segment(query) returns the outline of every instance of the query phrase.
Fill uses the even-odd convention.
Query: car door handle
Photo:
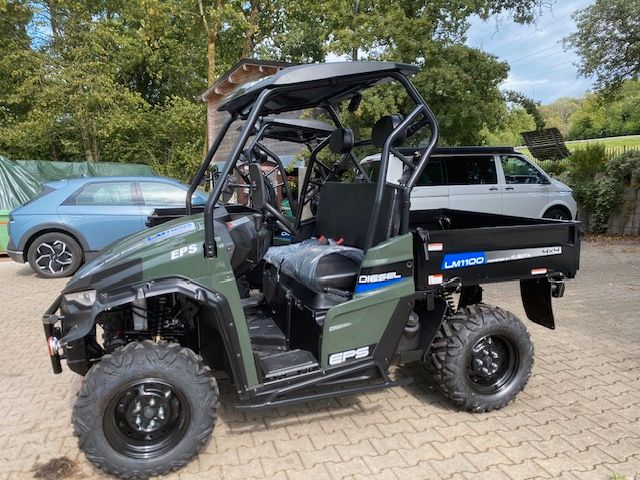
[[[505,190],[514,190],[514,187],[505,187]]]
[[[496,187],[492,187],[488,189],[491,191],[496,191],[499,189]]]

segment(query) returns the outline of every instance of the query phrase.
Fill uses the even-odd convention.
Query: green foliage
[[[497,130],[491,131],[485,128],[483,132],[485,145],[504,145],[513,146],[522,144],[522,139],[521,132],[530,131],[534,129],[535,125],[533,117],[526,112],[523,107],[515,107],[507,110],[502,120],[502,124]]]
[[[579,72],[586,77],[596,76],[596,88],[610,92],[615,91],[626,78],[637,78],[640,74],[640,2],[636,0],[596,0],[593,4],[584,9],[577,12],[574,16],[578,31],[565,38],[565,44],[569,47],[575,49],[580,57]]]
[[[546,125],[549,128],[553,127],[557,128],[565,138],[568,138],[570,126],[569,124],[572,114],[581,108],[582,100],[580,99],[568,97],[563,97],[549,104],[540,106],[538,109],[543,117]]]
[[[328,54],[350,54],[355,49],[373,59],[390,59],[421,65],[422,70],[414,80],[441,120],[442,144],[471,144],[484,142],[484,132],[498,130],[508,112],[498,86],[507,76],[508,66],[493,56],[464,45],[469,16],[508,13],[516,22],[529,22],[544,0],[435,0],[431,2],[360,0],[357,12],[352,1],[312,2],[304,0],[207,0],[143,0],[136,2],[121,0],[64,0],[52,1],[0,0],[0,153],[13,158],[137,162],[150,163],[161,173],[187,180],[202,157],[204,147],[205,109],[198,97],[212,80],[244,56],[294,61],[323,61]],[[387,84],[369,95],[369,105],[348,118],[357,127],[370,124],[384,114],[406,110],[406,99],[397,87]]]
[[[640,80],[626,80],[620,85],[615,94],[590,93],[581,98],[574,98],[564,97],[550,104],[538,107],[548,127],[557,127],[567,140],[599,138],[640,134],[640,110],[637,106],[640,102]]]
[[[569,159],[565,159],[561,160],[553,160],[535,161],[543,170],[549,174],[554,177],[561,177],[568,170],[569,166]]]
[[[532,116],[534,121],[536,130],[542,130],[545,126],[545,119],[538,108],[540,103],[535,101],[521,93],[509,90],[505,92],[505,96],[508,101],[522,106],[527,113]]]
[[[605,155],[604,145],[594,144],[575,151],[568,160],[568,169],[559,176],[573,188],[575,197],[581,208],[592,215],[591,229],[595,233],[602,233],[606,232],[610,215],[621,206],[624,189],[632,180],[637,186],[640,178],[640,152],[632,151],[608,162]]]
[[[606,169],[606,158],[604,145],[600,144],[591,144],[575,151],[571,156],[568,172],[572,179],[579,181],[589,179],[593,179],[597,174],[604,173]]]
[[[631,150],[617,157],[612,158],[607,165],[607,171],[610,175],[623,180],[625,184],[633,188],[640,189],[640,150]]]

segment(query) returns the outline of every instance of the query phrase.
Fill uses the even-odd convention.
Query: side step
[[[284,378],[288,376],[302,374],[318,368],[319,364],[313,355],[309,352],[305,350],[294,350],[260,358],[259,361],[262,372],[266,381]]]
[[[259,351],[263,350],[270,351],[283,351],[287,349],[287,340],[284,334],[271,318],[265,316],[260,313],[253,315],[247,316],[247,325],[252,345],[254,349]]]
[[[329,373],[325,372],[294,384],[290,384],[261,393],[258,401],[250,401],[236,405],[235,409],[239,411],[261,410],[278,406],[283,406],[322,399],[365,392],[385,388],[407,385],[413,382],[412,377],[405,377],[392,381],[382,367],[374,361],[369,361],[360,364],[335,370]],[[328,388],[327,381],[337,381],[341,378],[369,369],[374,368],[379,370],[381,382],[372,382],[340,388]]]

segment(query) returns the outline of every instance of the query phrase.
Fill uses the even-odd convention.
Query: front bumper
[[[90,364],[87,352],[89,348],[95,355],[95,348],[90,335],[86,334],[81,327],[88,323],[93,324],[92,309],[78,309],[64,302],[61,294],[52,305],[47,309],[42,318],[45,335],[53,372],[57,374],[62,373],[61,360],[65,360],[69,369],[83,376],[89,371]]]

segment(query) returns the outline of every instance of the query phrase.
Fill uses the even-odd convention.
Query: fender
[[[69,234],[77,239],[84,253],[90,251],[89,245],[83,234],[75,228],[65,224],[51,222],[39,224],[31,228],[24,233],[18,242],[17,249],[23,251],[26,257],[27,251],[26,247],[28,243],[42,232],[46,230],[54,230]]]
[[[66,349],[76,344],[82,342],[94,329],[97,317],[101,312],[130,303],[137,299],[173,293],[181,294],[195,301],[203,307],[209,309],[214,315],[203,315],[201,319],[218,331],[222,338],[227,352],[240,352],[241,350],[233,316],[227,299],[221,294],[181,277],[170,277],[152,281],[133,284],[110,291],[99,293],[89,315],[72,312],[62,319],[64,336],[60,340],[60,345]],[[245,391],[248,384],[243,359],[229,354],[228,359],[234,379],[239,391]]]

